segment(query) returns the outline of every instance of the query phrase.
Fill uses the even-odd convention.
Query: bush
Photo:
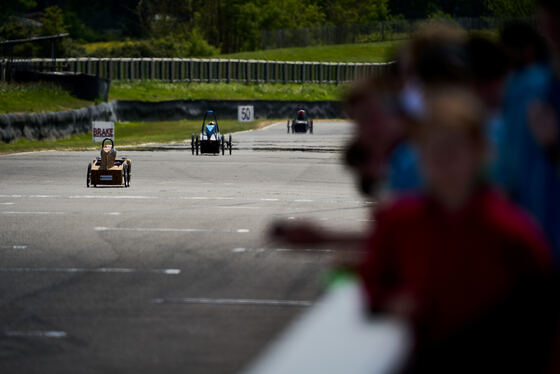
[[[163,38],[140,41],[133,41],[114,46],[96,48],[93,52],[88,53],[89,56],[100,57],[180,57],[184,58],[189,57],[204,57],[213,56],[219,54],[219,49],[212,46],[205,40],[199,32],[196,30],[184,36],[168,36]]]

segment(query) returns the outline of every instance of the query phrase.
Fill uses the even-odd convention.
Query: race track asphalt
[[[369,225],[369,205],[358,195],[350,175],[342,165],[340,151],[352,132],[350,123],[315,121],[315,134],[286,134],[285,122],[260,130],[234,134],[233,156],[192,156],[188,144],[165,151],[118,151],[132,158],[133,170],[131,188],[85,188],[86,165],[98,152],[41,152],[0,156],[0,373],[235,373],[249,363],[297,315],[310,306],[324,288],[323,278],[335,254],[327,248],[298,254],[270,241],[266,234],[271,222],[281,217],[296,222],[306,216],[328,227],[357,230]]]

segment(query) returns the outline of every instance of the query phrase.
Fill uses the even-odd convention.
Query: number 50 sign
[[[238,106],[238,121],[241,122],[249,122],[254,120],[254,107],[252,106]]]

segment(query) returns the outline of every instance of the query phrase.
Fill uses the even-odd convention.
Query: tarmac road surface
[[[333,248],[322,248],[299,254],[271,243],[265,235],[270,223],[277,218],[299,220],[308,216],[328,226],[358,230],[369,225],[369,204],[360,198],[347,171],[342,167],[340,150],[352,131],[348,123],[315,121],[315,134],[286,134],[285,122],[260,130],[235,134],[233,156],[191,156],[190,145],[168,151],[146,152],[118,151],[133,159],[131,188],[85,188],[86,166],[98,152],[43,152],[0,156],[0,373],[233,373],[246,366],[297,315],[311,306],[324,288],[323,277],[334,255]]]

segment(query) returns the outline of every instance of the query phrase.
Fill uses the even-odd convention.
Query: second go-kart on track
[[[352,133],[350,123],[315,121],[314,136],[286,134],[286,121],[259,130],[233,134],[233,156],[191,156],[190,143],[182,149],[148,152],[129,152],[116,147],[120,154],[134,160],[134,179],[130,188],[107,186],[87,189],[84,182],[85,166],[92,160],[92,152],[41,152],[0,156],[0,249],[4,261],[0,265],[0,313],[3,324],[0,330],[0,373],[29,372],[54,373],[235,373],[256,357],[293,318],[311,306],[321,292],[323,275],[334,255],[330,248],[314,249],[302,254],[274,245],[266,236],[266,231],[275,217],[299,221],[305,216],[330,227],[358,229],[370,224],[368,204],[361,199],[341,161],[340,150]]]

